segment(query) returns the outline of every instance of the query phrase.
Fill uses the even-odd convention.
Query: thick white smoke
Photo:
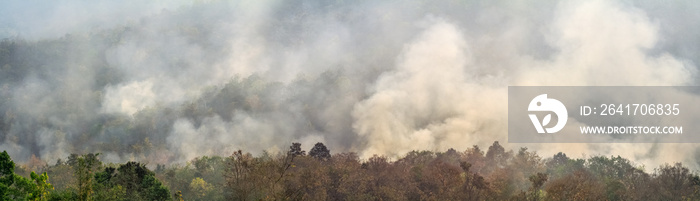
[[[357,104],[353,112],[355,120],[353,125],[359,135],[367,140],[367,147],[361,152],[367,158],[373,154],[383,154],[393,156],[400,155],[412,150],[444,150],[454,147],[462,148],[470,146],[469,143],[481,144],[490,141],[503,139],[494,133],[505,133],[506,123],[505,115],[506,93],[505,82],[493,82],[493,78],[473,76],[474,66],[468,44],[457,27],[441,19],[429,19],[424,22],[429,27],[411,43],[406,46],[397,60],[395,70],[383,73],[372,88],[373,96]]]
[[[546,157],[562,150],[570,156],[618,154],[652,167],[662,163],[680,161],[696,166],[698,145],[691,144],[507,144],[507,85],[696,85],[699,47],[700,4],[683,2],[549,1],[528,2],[496,1],[457,1],[423,2],[385,1],[351,2],[301,1],[242,1],[91,3],[72,1],[56,1],[45,7],[19,0],[0,3],[0,11],[0,37],[27,41],[27,48],[13,57],[29,70],[13,70],[12,62],[0,59],[1,75],[14,79],[0,80],[0,112],[5,114],[0,125],[0,149],[6,149],[19,160],[35,154],[51,162],[72,153],[103,152],[109,161],[148,160],[155,163],[182,162],[201,155],[226,154],[238,149],[258,153],[264,151],[284,151],[292,141],[301,141],[306,149],[320,140],[334,152],[355,151],[366,157],[376,154],[399,156],[411,150],[423,149],[443,151],[449,148],[463,150],[474,145],[486,146],[497,140],[509,148],[528,147]]]
[[[665,52],[651,53],[651,49],[655,47],[660,39],[658,24],[653,22],[643,11],[636,8],[625,7],[617,2],[605,1],[592,1],[588,2],[565,2],[558,5],[553,24],[545,33],[550,45],[557,51],[548,60],[525,60],[514,77],[514,85],[559,86],[680,86],[694,85],[697,75],[696,67]],[[575,155],[585,154],[589,155],[620,155],[653,168],[664,163],[670,163],[674,161],[692,161],[694,157],[689,151],[698,145],[686,144],[616,144],[585,144],[529,145],[545,155],[552,155],[557,150],[563,150],[567,153]]]
[[[557,6],[552,23],[541,30],[553,53],[545,58],[537,58],[525,51],[515,55],[509,54],[509,47],[503,47],[505,54],[494,56],[510,61],[511,69],[497,73],[482,75],[476,74],[494,67],[488,62],[474,57],[473,51],[479,51],[472,44],[495,36],[483,36],[474,42],[467,40],[458,27],[444,20],[428,20],[429,26],[412,42],[406,46],[397,60],[396,69],[382,74],[372,88],[372,96],[356,105],[353,115],[355,119],[354,127],[359,135],[367,140],[367,147],[362,152],[365,157],[378,153],[399,156],[411,150],[444,150],[451,147],[462,149],[469,147],[471,143],[484,145],[493,140],[505,141],[506,131],[506,104],[507,85],[530,86],[679,86],[692,85],[696,76],[696,67],[665,52],[650,54],[659,40],[658,25],[653,22],[640,10],[609,1],[591,1],[587,2],[562,2]],[[582,155],[612,154],[621,155],[654,167],[664,162],[692,160],[692,154],[684,150],[694,150],[696,145],[682,144],[515,144],[509,146],[525,146],[534,148],[545,156],[561,151],[575,156]],[[670,160],[658,160],[661,155],[668,156]],[[502,39],[507,40],[509,36],[505,33]]]

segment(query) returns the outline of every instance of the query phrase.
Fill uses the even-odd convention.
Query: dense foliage
[[[3,199],[28,200],[695,200],[700,199],[700,177],[679,163],[672,165],[664,165],[647,174],[643,168],[622,157],[595,156],[585,159],[570,158],[561,152],[545,160],[535,153],[522,148],[516,152],[507,150],[495,141],[485,153],[478,145],[461,152],[451,149],[445,152],[413,151],[395,160],[380,155],[363,160],[354,153],[337,153],[332,155],[325,145],[318,143],[308,152],[301,150],[301,144],[294,142],[286,153],[265,153],[257,157],[239,150],[228,157],[204,156],[196,158],[183,165],[156,165],[154,172],[139,162],[128,162],[124,164],[103,164],[99,158],[100,154],[71,155],[66,161],[37,168],[45,172],[40,175],[31,172],[30,180],[14,172],[28,172],[28,167],[15,165],[5,151],[0,156],[0,187]],[[48,175],[56,175],[50,181]]]

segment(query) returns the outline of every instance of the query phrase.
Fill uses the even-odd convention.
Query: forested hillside
[[[148,169],[144,163],[107,164],[100,162],[100,154],[74,155],[55,164],[34,164],[30,166],[13,163],[5,151],[2,155],[2,182],[3,198],[49,200],[695,200],[700,199],[700,177],[681,164],[665,165],[653,169],[642,166],[619,156],[594,156],[587,158],[571,158],[562,152],[544,159],[525,147],[516,151],[504,149],[497,141],[485,150],[476,145],[464,151],[449,150],[445,152],[413,151],[400,158],[392,159],[382,156],[375,156],[365,160],[359,159],[356,153],[332,153],[323,143],[317,143],[309,152],[302,150],[300,143],[293,143],[285,153],[265,153],[259,156],[254,156],[247,152],[237,151],[228,156],[202,156],[180,165],[166,165],[156,164],[154,170]],[[31,174],[31,179],[24,178]]]
[[[284,150],[289,142],[313,143],[322,142],[341,152],[357,152],[362,159],[377,154],[397,158],[412,150],[466,149],[469,145],[501,141],[505,147],[517,148],[506,143],[507,86],[528,85],[606,85],[625,86],[654,85],[665,86],[695,85],[698,42],[696,29],[677,31],[676,27],[700,27],[695,12],[676,12],[697,10],[694,5],[657,3],[644,1],[629,3],[603,1],[586,3],[546,2],[535,4],[513,4],[508,1],[360,1],[276,1],[255,2],[241,1],[214,1],[174,2],[144,13],[127,9],[132,4],[115,2],[88,4],[58,2],[39,8],[19,1],[5,2],[1,9],[16,8],[23,12],[0,13],[9,16],[0,21],[12,21],[7,25],[0,25],[0,106],[0,146],[18,161],[25,162],[33,157],[52,162],[71,154],[102,153],[102,160],[110,162],[147,161],[152,164],[182,163],[202,155],[225,155],[240,149],[259,155],[264,150],[275,152]],[[691,145],[651,144],[527,145],[540,153],[617,154],[654,166],[679,161],[697,169],[697,146]],[[89,24],[72,24],[62,17],[71,17],[74,10],[81,16],[103,16],[111,13],[117,16],[75,19]],[[121,11],[84,9],[80,6],[128,7]],[[47,18],[35,9],[43,9],[59,18]],[[638,75],[645,77],[627,77],[619,74]],[[134,3],[134,7],[155,5]]]
[[[633,0],[629,1],[559,1],[515,2],[507,0],[378,1],[314,0],[290,1],[264,0],[36,1],[0,0],[0,151],[0,196],[5,200],[487,200],[700,200],[700,146],[695,143],[622,143],[616,135],[601,135],[605,143],[513,143],[508,141],[508,86],[698,86],[700,56],[700,3]],[[583,125],[588,122],[569,117],[569,124]],[[698,97],[699,91],[683,91],[689,97]]]

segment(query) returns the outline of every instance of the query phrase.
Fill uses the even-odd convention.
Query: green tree
[[[2,200],[7,200],[10,193],[10,187],[14,182],[14,171],[15,165],[6,151],[3,151],[0,155],[0,198],[2,198]]]
[[[190,183],[190,188],[192,192],[193,192],[196,198],[196,200],[212,200],[211,197],[212,197],[211,193],[212,193],[214,187],[210,184],[203,180],[202,178],[196,177]]]
[[[49,192],[53,189],[52,185],[48,182],[48,177],[47,172],[39,175],[33,172],[30,173],[31,179],[28,179],[14,173],[15,164],[7,152],[3,151],[0,155],[0,198],[3,200],[47,200],[49,196]]]
[[[127,162],[126,164],[122,164],[117,168],[106,167],[104,171],[96,174],[95,178],[101,185],[114,188],[124,188],[124,198],[128,200],[170,200],[171,197],[169,189],[157,180],[154,173],[148,169],[144,165],[137,162]],[[120,194],[121,190],[116,189],[114,194]]]
[[[41,174],[37,174],[33,172],[32,171],[30,175],[31,179],[35,182],[36,187],[36,191],[38,194],[37,196],[45,198],[48,197],[49,192],[54,189],[52,185],[48,182],[49,178],[47,173],[45,172]]]
[[[69,164],[72,164],[75,172],[74,173],[75,177],[77,177],[78,199],[81,200],[92,200],[93,188],[93,181],[94,173],[97,169],[102,164],[98,157],[101,154],[97,153],[92,153],[83,155],[80,156],[72,155],[69,158]]]
[[[324,144],[320,142],[317,142],[314,147],[309,151],[309,155],[314,158],[321,160],[325,160],[323,161],[330,159],[331,155],[330,152]]]
[[[528,200],[532,200],[536,201],[542,199],[542,194],[541,189],[544,184],[547,180],[548,178],[547,174],[542,173],[539,173],[532,175],[528,179],[532,182],[532,185],[530,191],[531,192]]]
[[[306,154],[306,152],[301,149],[301,145],[302,144],[294,142],[296,143],[292,143],[292,146],[290,146],[290,150],[288,151],[288,155],[293,156],[291,157],[301,156],[305,156]]]

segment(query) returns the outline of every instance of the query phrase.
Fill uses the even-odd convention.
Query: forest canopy
[[[100,161],[100,154],[73,155],[53,165],[44,164],[33,169],[25,165],[14,164],[5,151],[0,156],[1,193],[4,199],[55,200],[693,200],[700,199],[700,176],[681,164],[663,165],[647,172],[644,167],[619,156],[595,156],[587,158],[571,158],[561,152],[548,158],[543,158],[523,147],[516,151],[505,150],[497,141],[485,150],[476,145],[463,151],[449,150],[445,152],[414,151],[395,159],[377,155],[365,160],[360,159],[355,152],[332,154],[322,143],[318,143],[308,152],[300,149],[300,143],[293,143],[285,153],[267,153],[257,156],[239,150],[228,156],[200,156],[182,165],[168,165],[156,164],[154,171],[142,163],[105,164]],[[31,180],[22,176],[31,170]],[[38,176],[34,171],[44,172]]]

